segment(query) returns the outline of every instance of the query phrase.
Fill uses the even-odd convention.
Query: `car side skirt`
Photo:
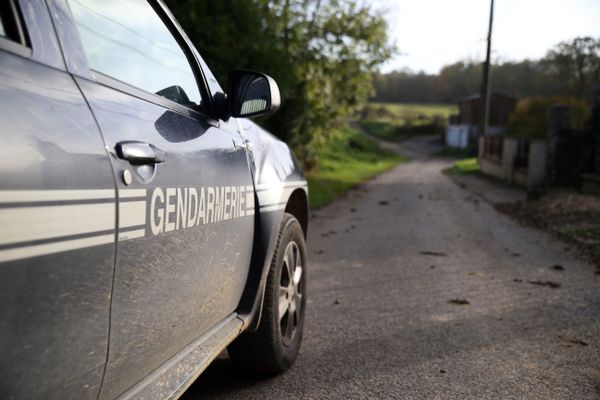
[[[178,353],[156,369],[145,378],[118,397],[119,400],[140,399],[176,399],[181,396],[198,377],[223,350],[238,336],[241,331],[243,323],[238,317],[237,313],[233,313],[205,334],[191,343]]]

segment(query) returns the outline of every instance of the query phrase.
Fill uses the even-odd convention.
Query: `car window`
[[[222,93],[224,92],[219,83],[214,76],[212,72],[204,60],[194,47],[193,51],[195,55],[199,61],[208,85],[211,96],[213,96],[217,93]]]
[[[145,0],[69,0],[69,4],[79,31],[89,65],[93,70],[149,92],[154,93],[183,105],[195,108],[201,104],[201,97],[194,73],[185,54],[171,33],[149,3]]]
[[[0,2],[0,37],[7,39],[27,47],[27,42],[26,37],[18,7],[15,0],[5,0]]]

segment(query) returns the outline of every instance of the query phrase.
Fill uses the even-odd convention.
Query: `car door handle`
[[[251,142],[248,140],[239,140],[233,139],[233,144],[235,148],[244,149],[249,151],[252,152],[253,148]]]
[[[165,158],[165,153],[151,144],[137,141],[124,141],[118,143],[115,148],[119,158],[126,160],[135,165],[152,164],[156,164],[164,162]]]

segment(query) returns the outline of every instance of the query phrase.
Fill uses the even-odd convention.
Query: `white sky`
[[[376,9],[384,10],[389,26],[391,39],[396,43],[400,53],[382,67],[383,72],[404,68],[436,74],[442,66],[464,59],[471,58],[482,60],[485,54],[490,0],[368,0]],[[494,25],[492,47],[492,59],[505,61],[540,58],[558,42],[580,36],[600,37],[600,0],[495,0]]]

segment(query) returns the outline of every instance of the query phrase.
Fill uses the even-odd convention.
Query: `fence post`
[[[546,158],[547,156],[547,145],[545,141],[535,140],[530,141],[528,175],[531,188],[535,190],[540,188],[544,184],[545,176],[547,170],[546,166],[547,162]]]
[[[514,180],[514,163],[516,155],[517,147],[517,140],[510,138],[503,137],[503,147],[502,158],[501,162],[505,181],[512,184]]]
[[[569,106],[563,105],[555,105],[550,108],[548,119],[547,151],[547,179],[549,184],[553,184],[556,180],[556,154],[561,135],[570,128],[570,118],[571,110]]]
[[[592,108],[592,119],[591,123],[592,133],[592,137],[593,141],[592,146],[591,173],[598,175],[600,175],[600,100],[596,100]],[[599,91],[598,95],[600,95],[600,89],[597,90]]]
[[[484,136],[477,136],[478,146],[477,145],[478,153],[478,158],[480,161],[483,157],[484,153]]]

